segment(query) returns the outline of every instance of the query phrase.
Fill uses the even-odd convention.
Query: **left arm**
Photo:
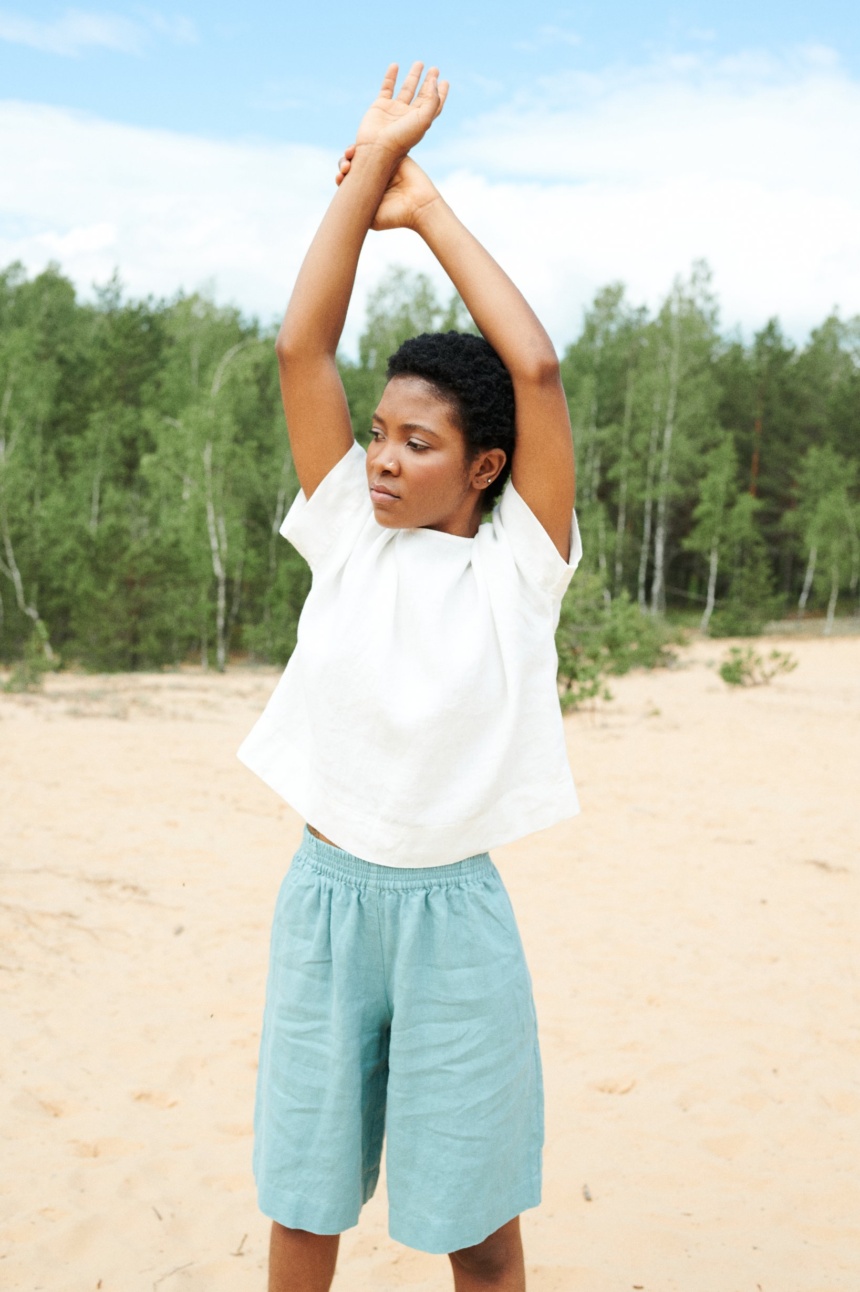
[[[411,227],[422,237],[450,278],[480,330],[502,359],[512,378],[515,393],[517,438],[511,478],[516,489],[545,529],[565,560],[569,559],[571,522],[575,490],[574,454],[567,401],[561,381],[558,360],[550,338],[519,290],[476,238],[462,224],[421,169],[407,155],[393,176],[377,213],[373,228]],[[348,172],[353,149],[348,149],[340,167],[339,184]]]
[[[515,393],[517,438],[511,477],[515,488],[543,526],[565,560],[569,558],[571,524],[575,484],[573,448],[567,401],[561,381],[558,359],[549,336],[517,287],[439,195],[420,212],[415,228],[445,270],[485,338],[492,345],[510,373]]]

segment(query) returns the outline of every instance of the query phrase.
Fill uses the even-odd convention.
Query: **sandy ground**
[[[798,670],[758,690],[730,691],[713,671],[724,645],[704,642],[685,651],[679,668],[616,680],[614,702],[567,719],[570,753],[585,810],[580,818],[494,854],[514,899],[533,973],[546,1072],[548,1133],[544,1205],[524,1217],[530,1292],[856,1292],[860,1287],[860,1036],[858,807],[860,640],[792,640]],[[199,674],[52,677],[41,696],[0,695],[2,1089],[3,1163],[0,1185],[0,1285],[7,1289],[124,1292],[251,1292],[264,1289],[267,1224],[256,1211],[250,1168],[252,1099],[271,907],[301,828],[296,816],[237,762],[233,753],[272,689],[275,673],[236,670],[224,677]],[[384,1188],[343,1242],[336,1289],[353,1292],[402,1287],[428,1292],[450,1287],[447,1261],[398,1247],[386,1237]]]

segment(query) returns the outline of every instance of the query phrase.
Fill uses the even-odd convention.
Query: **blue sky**
[[[857,3],[724,3],[536,5],[438,0],[432,5],[261,4],[164,6],[122,3],[64,5],[0,2],[0,264],[19,257],[31,270],[56,259],[85,292],[118,265],[131,293],[204,288],[268,319],[282,308],[302,252],[330,195],[333,167],[390,59],[437,61],[452,82],[450,101],[419,154],[452,202],[533,296],[560,346],[577,332],[583,306],[601,283],[622,277],[634,298],[653,305],[696,255],[711,261],[726,325],[752,329],[776,312],[798,338],[836,303],[847,313],[860,313],[860,185],[854,160],[860,129],[860,20]],[[436,274],[434,266],[406,234],[370,239],[346,340],[354,342],[364,293],[394,260]]]
[[[804,46],[821,45],[837,51],[846,70],[860,72],[860,8],[853,2],[789,3],[691,0],[681,3],[599,3],[529,6],[518,0],[433,0],[432,4],[263,3],[253,0],[240,5],[188,3],[175,10],[130,3],[67,6],[30,0],[0,7],[0,91],[3,97],[83,110],[121,122],[231,139],[261,137],[339,149],[346,129],[389,60],[407,63],[418,57],[438,63],[453,83],[452,113],[439,123],[439,136],[456,133],[458,121],[476,115],[559,72],[592,72],[615,66],[639,66],[665,57],[707,53],[713,59],[752,49],[779,54]]]

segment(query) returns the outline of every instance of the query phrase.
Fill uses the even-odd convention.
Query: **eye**
[[[427,451],[430,446],[422,442],[410,440],[408,443],[408,447],[414,451],[420,453]]]
[[[373,426],[370,430],[370,436],[373,441],[378,441],[382,439],[382,432],[378,429]]]

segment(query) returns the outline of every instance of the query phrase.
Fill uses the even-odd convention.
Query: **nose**
[[[386,475],[399,475],[400,470],[399,461],[396,455],[390,449],[382,455],[381,468],[381,474]]]

